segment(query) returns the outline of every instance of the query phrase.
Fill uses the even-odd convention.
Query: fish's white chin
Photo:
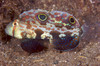
[[[12,32],[13,28],[14,27],[10,27],[12,26],[11,23],[7,25],[5,29],[6,34],[11,35],[9,36],[13,36]]]

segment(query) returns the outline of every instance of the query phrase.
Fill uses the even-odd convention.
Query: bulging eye
[[[47,20],[47,15],[45,14],[39,14],[38,16],[39,20],[43,21]]]
[[[69,17],[69,21],[71,24],[75,24],[75,19],[73,17]]]

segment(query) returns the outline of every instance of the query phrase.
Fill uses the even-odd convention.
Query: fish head
[[[5,30],[6,34],[7,34],[14,37],[21,39],[22,38],[21,33],[22,31],[18,29],[20,29],[19,22],[21,22],[17,19],[15,20],[14,21],[9,23],[6,27]]]

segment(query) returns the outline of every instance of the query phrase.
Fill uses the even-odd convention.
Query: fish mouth
[[[14,35],[12,33],[12,30],[13,28],[11,24],[13,23],[9,23],[6,27],[5,30],[6,34],[10,35],[10,36]]]

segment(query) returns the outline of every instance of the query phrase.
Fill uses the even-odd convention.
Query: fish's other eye
[[[45,14],[39,14],[38,17],[39,20],[43,21],[47,20],[47,15]]]
[[[73,17],[69,17],[69,21],[71,24],[75,24],[75,19]]]

